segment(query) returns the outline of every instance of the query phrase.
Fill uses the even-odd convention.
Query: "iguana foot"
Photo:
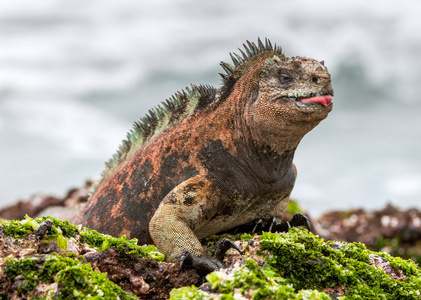
[[[244,252],[240,250],[238,246],[232,241],[226,238],[222,238],[224,239],[219,240],[216,245],[216,248],[214,256],[215,258],[222,262],[225,256],[226,251],[227,251],[232,248],[232,249],[236,249],[239,253],[243,255],[245,253]]]
[[[195,269],[203,272],[208,273],[224,268],[223,261],[226,251],[232,248],[237,250],[240,254],[244,254],[244,252],[240,250],[236,244],[229,239],[223,238],[216,243],[216,249],[214,257],[206,256],[197,256],[193,255],[187,251],[183,252],[183,253],[180,257],[180,262],[179,271],[181,271],[184,266],[189,265]]]
[[[222,263],[217,259],[215,257],[205,256],[195,256],[190,253],[191,252],[186,251],[185,250],[180,257],[180,261],[179,272],[186,266],[188,265],[197,270],[202,272],[209,273],[220,269],[224,267]]]
[[[296,213],[288,223],[288,221],[282,222],[278,221],[278,219],[274,217],[268,221],[263,221],[261,218],[257,221],[252,231],[252,234],[257,233],[262,231],[275,232],[288,232],[292,227],[305,226],[310,232],[311,226],[308,217],[300,213]]]
[[[273,218],[268,231],[271,232],[288,232],[292,227],[305,226],[309,231],[311,230],[311,226],[308,217],[300,213],[296,213],[289,222],[287,221],[281,223],[275,218]]]
[[[299,213],[296,213],[290,221],[289,224],[290,222],[291,227],[304,226],[306,227],[309,232],[311,229],[310,221],[309,221],[308,217],[303,214]]]

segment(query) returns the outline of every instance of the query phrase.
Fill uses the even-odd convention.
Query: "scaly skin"
[[[107,234],[139,239],[139,244],[154,243],[170,262],[177,259],[185,250],[197,258],[205,255],[199,240],[207,236],[233,228],[259,218],[275,217],[280,219],[285,211],[296,177],[296,172],[293,160],[295,150],[303,136],[328,115],[332,108],[330,102],[333,92],[330,75],[323,62],[303,57],[286,58],[279,47],[273,47],[268,40],[265,45],[259,41],[258,46],[250,42],[246,47],[247,55],[233,57],[234,67],[221,63],[227,74],[223,74],[223,86],[218,90],[208,87],[194,87],[187,93],[178,95],[178,100],[185,99],[184,105],[167,109],[172,117],[158,116],[157,120],[147,120],[148,127],[143,126],[139,135],[145,135],[137,140],[129,135],[129,142],[124,142],[118,153],[109,164],[87,205],[73,221]]]

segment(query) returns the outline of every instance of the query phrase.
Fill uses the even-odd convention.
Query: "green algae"
[[[303,228],[293,228],[287,234],[263,233],[260,237],[260,254],[265,257],[266,263],[260,268],[254,260],[247,260],[245,264],[232,274],[222,271],[213,272],[206,277],[210,289],[197,288],[193,286],[174,290],[170,293],[171,299],[222,299],[235,299],[245,295],[249,291],[253,291],[248,295],[253,299],[330,299],[327,292],[338,299],[421,299],[421,270],[413,261],[391,256],[387,254],[370,251],[362,243],[337,243],[330,241],[326,242]],[[379,267],[375,267],[376,261],[389,265],[389,274]],[[404,274],[403,278],[397,279],[390,275],[394,270]],[[251,235],[242,235],[241,240],[246,241],[250,240]]]
[[[26,238],[29,234],[34,232],[39,229],[41,223],[49,219],[54,225],[49,236],[53,237],[57,235],[63,235],[69,237],[74,237],[78,231],[78,227],[72,224],[68,221],[61,221],[54,218],[48,217],[44,217],[35,219],[25,216],[25,219],[21,220],[0,220],[0,226],[3,227],[5,235],[15,238]]]
[[[0,220],[0,226],[2,226],[4,231],[4,234],[11,237],[16,238],[23,238],[27,237],[30,233],[37,229],[36,225],[32,222],[28,222],[26,218],[25,220],[21,221],[11,220],[12,221]]]
[[[79,231],[79,227],[72,224],[67,220],[60,220],[47,216],[43,216],[43,217],[35,219],[34,220],[36,222],[40,224],[46,221],[46,220],[50,220],[53,224],[54,226],[52,227],[50,236],[53,237],[57,235],[60,235],[68,237],[68,238],[75,237]],[[30,217],[25,217],[26,220],[32,220]]]
[[[147,245],[137,246],[137,239],[132,239],[130,240],[123,236],[121,238],[117,238],[107,235],[101,234],[93,230],[84,227],[84,231],[80,233],[81,239],[89,245],[98,249],[98,251],[103,251],[109,248],[114,248],[118,252],[126,254],[134,255],[140,257],[149,257],[159,261],[163,261],[165,257],[158,251],[154,245]]]
[[[374,246],[373,245],[373,250],[377,251],[386,250],[386,252],[393,256],[397,256],[401,257],[405,259],[411,259],[415,262],[421,267],[421,253],[420,249],[421,243],[420,241],[415,242],[413,246],[411,247],[405,242],[401,234],[397,234],[391,238],[387,238],[382,235],[378,237]]]
[[[256,262],[252,260],[246,260],[245,265],[235,272],[233,278],[225,278],[222,272],[215,272],[208,275],[207,279],[210,284],[212,289],[218,292],[230,295],[234,295],[234,293],[240,293],[242,296],[251,291],[252,299],[302,299],[302,291],[296,293],[292,285],[288,285],[284,279],[280,277],[276,273],[271,270],[265,270],[258,266]],[[326,294],[315,291],[306,291],[305,294],[310,295],[318,295],[308,299],[329,299],[328,295]]]
[[[59,248],[65,251],[67,248],[67,243],[70,238],[80,235],[81,242],[87,244],[91,247],[95,248],[99,251],[103,251],[109,248],[113,248],[118,252],[133,255],[139,257],[149,257],[159,261],[164,261],[164,256],[152,245],[137,245],[137,239],[128,240],[125,236],[117,238],[107,235],[101,234],[94,230],[74,225],[67,221],[63,221],[50,217],[45,217],[34,219],[26,216],[24,220],[19,221],[11,220],[13,221],[0,220],[0,226],[4,229],[4,234],[16,239],[27,237],[30,233],[35,233],[40,228],[41,224],[47,220],[51,221],[53,225],[47,234],[42,237],[48,244],[52,239],[56,241]]]
[[[227,300],[246,295],[256,299],[329,299],[325,291],[343,293],[340,299],[420,299],[421,281],[421,272],[418,266],[412,261],[368,250],[360,243],[342,243],[326,242],[302,228],[294,228],[287,233],[283,234],[263,233],[260,237],[260,254],[266,258],[266,263],[260,268],[254,260],[246,260],[245,266],[237,267],[232,276],[222,271],[211,273],[206,278],[209,289],[198,288],[194,286],[175,289],[170,293],[171,299],[209,299],[214,296]],[[72,253],[52,254],[43,259],[30,258],[18,259],[7,258],[3,264],[4,274],[14,282],[14,286],[21,295],[32,295],[40,283],[47,284],[58,282],[58,293],[47,291],[42,298],[36,295],[33,299],[49,299],[54,296],[58,299],[94,299],[104,298],[137,299],[128,294],[106,278],[106,274],[102,274],[92,270],[90,264],[84,264],[85,260]],[[26,237],[32,233],[36,233],[47,219],[54,223],[42,237],[43,241],[56,241],[60,249],[67,250],[67,242],[72,238],[100,251],[112,248],[118,252],[143,257],[150,257],[160,260],[164,258],[153,246],[138,246],[136,239],[116,238],[100,234],[93,230],[72,225],[67,221],[61,221],[48,217],[37,219],[27,218],[21,221],[0,221],[3,233],[16,239]],[[382,258],[393,268],[401,270],[405,276],[401,281],[392,278],[381,269],[374,266],[373,255]],[[255,238],[248,234],[232,236],[245,242]],[[222,238],[218,235],[211,243]]]
[[[57,292],[51,291],[45,293],[43,299],[99,299],[103,298],[108,299],[138,299],[128,294],[115,284],[106,278],[107,274],[102,274],[92,269],[90,264],[83,264],[77,258],[73,258],[65,255],[52,254],[44,260],[35,258],[17,259],[7,258],[3,270],[4,274],[14,281],[19,277],[19,283],[17,287],[17,292],[23,295],[29,295],[35,291],[36,287],[40,284],[52,284],[55,280],[58,284]]]
[[[45,217],[34,219],[27,217],[22,221],[10,221],[0,220],[1,233],[5,236],[12,238],[11,242],[18,248],[22,241],[26,241],[21,245],[38,248],[38,245],[55,242],[58,246],[52,251],[57,251],[61,254],[56,253],[44,255],[35,254],[38,258],[25,258],[17,259],[10,256],[0,261],[3,269],[3,273],[12,286],[0,286],[0,299],[4,298],[5,294],[15,291],[20,295],[31,296],[35,299],[80,299],[138,299],[124,292],[120,287],[108,279],[106,273],[102,273],[92,270],[92,266],[88,263],[84,257],[72,252],[60,252],[67,250],[68,243],[71,239],[83,249],[89,247],[101,251],[112,248],[119,253],[121,257],[130,257],[127,255],[152,258],[160,261],[164,261],[164,255],[158,252],[155,246],[151,245],[137,246],[137,239],[129,240],[125,237],[117,238],[101,234],[93,230],[73,225],[68,221],[62,221],[49,217]],[[44,292],[42,297],[33,295],[38,292],[40,284],[51,284],[57,286]]]
[[[244,233],[246,234],[241,234],[240,237],[241,240],[246,242],[252,239],[254,237],[250,234]]]
[[[326,288],[336,289],[345,287],[345,299],[369,298],[374,299],[419,299],[421,287],[421,271],[414,262],[393,257],[387,254],[374,252],[366,249],[365,245],[358,243],[342,243],[326,242],[305,230],[300,228],[294,228],[287,234],[280,235],[271,233],[263,233],[261,237],[261,249],[268,251],[272,254],[266,256],[268,265],[297,289],[315,289],[322,290]],[[374,266],[369,255],[377,255],[389,261],[392,267],[402,270],[406,277],[403,281],[393,279],[381,269]]]
[[[177,289],[173,289],[170,293],[170,300],[204,300],[209,299],[209,294],[197,289],[197,287],[193,285],[189,287],[182,287]]]
[[[217,271],[209,274],[206,278],[211,288],[213,295],[217,294],[220,299],[230,300],[231,299],[237,299],[242,296],[248,295],[257,300],[266,299],[303,299],[326,300],[330,299],[327,294],[316,290],[303,290],[296,292],[292,285],[286,283],[285,279],[278,277],[276,273],[270,270],[262,268],[253,260],[246,260],[245,265],[236,270],[232,276],[222,271]],[[172,290],[170,294],[170,300],[192,299],[196,300],[203,299],[212,299],[212,294],[198,289],[194,286]]]

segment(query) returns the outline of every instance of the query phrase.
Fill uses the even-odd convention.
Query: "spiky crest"
[[[101,173],[101,178],[91,191],[95,192],[97,186],[120,165],[146,142],[169,126],[174,124],[181,120],[206,107],[214,101],[217,90],[213,87],[209,85],[191,85],[191,88],[187,87],[174,95],[159,105],[149,110],[147,114],[142,118],[134,123],[133,128],[128,132],[126,140],[123,140],[117,151],[105,164],[105,170]]]
[[[253,57],[260,53],[270,51],[283,55],[281,47],[274,45],[266,38],[264,44],[258,37],[258,45],[252,42],[246,41],[247,45],[243,44],[245,51],[239,49],[242,57],[234,53],[230,53],[234,66],[224,62],[219,63],[226,73],[221,75],[223,82],[220,92],[220,97],[217,97],[217,90],[213,87],[209,85],[193,85],[189,88],[177,93],[167,100],[159,105],[149,110],[148,114],[134,123],[133,128],[127,133],[127,139],[122,141],[116,153],[105,163],[106,167],[102,173],[101,178],[93,188],[92,193],[96,190],[97,186],[113,173],[113,171],[142,146],[146,142],[169,126],[175,124],[179,121],[207,107],[212,103],[216,103],[216,98],[223,100],[232,88],[237,79],[234,75],[237,70],[241,68]]]
[[[234,65],[232,66],[224,61],[220,63],[223,68],[226,72],[226,74],[220,74],[224,79],[224,77],[233,75],[233,70],[240,66],[250,59],[258,54],[263,52],[272,51],[281,55],[283,55],[282,48],[276,45],[272,46],[272,43],[265,37],[265,45],[258,37],[258,45],[249,41],[246,41],[247,45],[243,44],[245,52],[239,48],[238,49],[242,55],[242,57],[235,53],[230,53],[230,56]]]
[[[265,38],[265,43],[262,42],[260,38],[258,38],[257,46],[255,43],[247,41],[243,46],[245,50],[238,48],[242,56],[235,53],[230,53],[230,55],[233,65],[225,62],[221,62],[220,65],[224,70],[226,74],[219,73],[222,79],[223,86],[221,88],[221,99],[223,99],[230,94],[232,89],[239,77],[238,74],[241,74],[240,70],[253,58],[259,54],[265,52],[272,52],[281,56],[284,56],[284,54],[281,47],[276,45],[272,45],[269,39]]]

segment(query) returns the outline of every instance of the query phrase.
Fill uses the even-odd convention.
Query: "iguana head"
[[[228,87],[231,83],[231,93],[241,92],[244,110],[242,114],[244,118],[243,122],[251,133],[253,140],[259,143],[271,146],[274,150],[283,151],[294,149],[303,136],[325,118],[332,109],[332,100],[333,90],[331,84],[331,77],[323,61],[302,57],[287,58],[280,47],[273,47],[267,39],[265,45],[259,40],[258,45],[248,42],[248,46],[244,46],[247,53],[242,52],[243,58],[235,54],[231,56],[236,67],[229,69],[226,63],[221,64],[226,71],[228,75],[223,76],[224,84]]]

